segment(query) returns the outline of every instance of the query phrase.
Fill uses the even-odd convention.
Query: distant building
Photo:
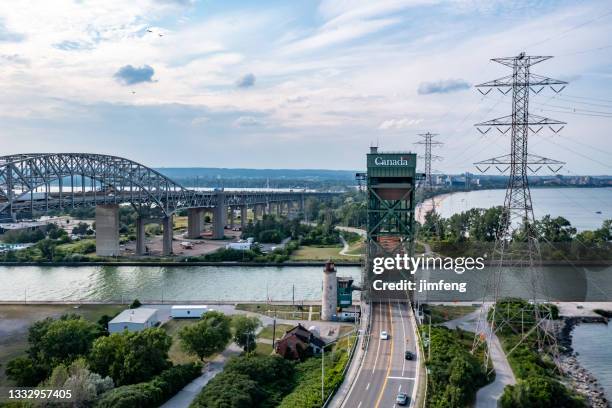
[[[252,249],[254,245],[254,238],[247,238],[247,240],[246,241],[242,241],[230,243],[226,245],[226,249],[231,249],[245,251]]]
[[[276,342],[275,349],[276,353],[286,359],[295,360],[302,360],[311,355],[320,353],[325,345],[325,343],[315,332],[315,330],[311,331],[300,324],[287,331],[286,331],[281,339]]]
[[[109,322],[108,329],[110,333],[119,333],[124,331],[135,332],[144,330],[148,328],[154,327],[159,324],[159,320],[157,316],[157,309],[146,308],[128,309],[123,311]]]

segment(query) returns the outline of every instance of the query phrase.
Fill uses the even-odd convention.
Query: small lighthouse
[[[321,320],[330,321],[336,313],[338,301],[336,269],[335,264],[330,260],[325,263],[323,279],[323,291],[321,315]]]

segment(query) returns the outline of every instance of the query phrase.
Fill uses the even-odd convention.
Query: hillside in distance
[[[257,169],[235,168],[208,168],[193,167],[189,168],[156,168],[159,172],[188,187],[240,187],[263,188],[267,187],[276,188],[327,188],[344,187],[356,184],[355,179],[356,171],[344,170],[309,169]]]

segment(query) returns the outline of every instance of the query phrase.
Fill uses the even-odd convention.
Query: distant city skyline
[[[521,53],[555,57],[533,67],[533,72],[571,82],[559,97],[548,89],[531,99],[531,112],[569,122],[558,136],[550,132],[530,137],[530,152],[567,162],[560,175],[612,174],[610,131],[612,116],[612,5],[607,1],[395,0],[351,0],[231,2],[197,0],[81,1],[0,2],[0,155],[25,152],[95,152],[123,156],[153,167],[192,167],[322,169],[362,169],[369,145],[378,145],[383,150],[411,150],[420,153],[417,134],[428,131],[440,134],[437,139],[445,144],[434,151],[445,159],[432,165],[442,173],[479,173],[471,163],[509,152],[509,137],[493,131],[481,136],[473,124],[511,113],[511,96],[493,92],[483,97],[472,86],[510,74],[510,69],[489,60]]]

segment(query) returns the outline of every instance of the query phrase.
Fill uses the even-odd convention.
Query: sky
[[[29,152],[90,152],[120,155],[153,167],[214,167],[363,169],[369,145],[378,145],[382,151],[421,151],[418,134],[429,131],[440,135],[435,138],[443,143],[433,152],[442,157],[432,168],[443,173],[478,172],[472,163],[509,153],[510,137],[494,130],[482,135],[473,124],[511,114],[511,95],[493,91],[484,96],[473,86],[510,74],[510,69],[490,59],[520,54],[555,56],[531,68],[534,73],[570,82],[559,95],[547,88],[529,98],[531,113],[568,122],[558,135],[547,128],[530,137],[529,152],[567,162],[560,174],[612,174],[612,147],[610,131],[612,119],[612,6],[609,1],[518,0],[387,0],[255,1],[166,0],[38,1],[0,2],[0,155]]]

